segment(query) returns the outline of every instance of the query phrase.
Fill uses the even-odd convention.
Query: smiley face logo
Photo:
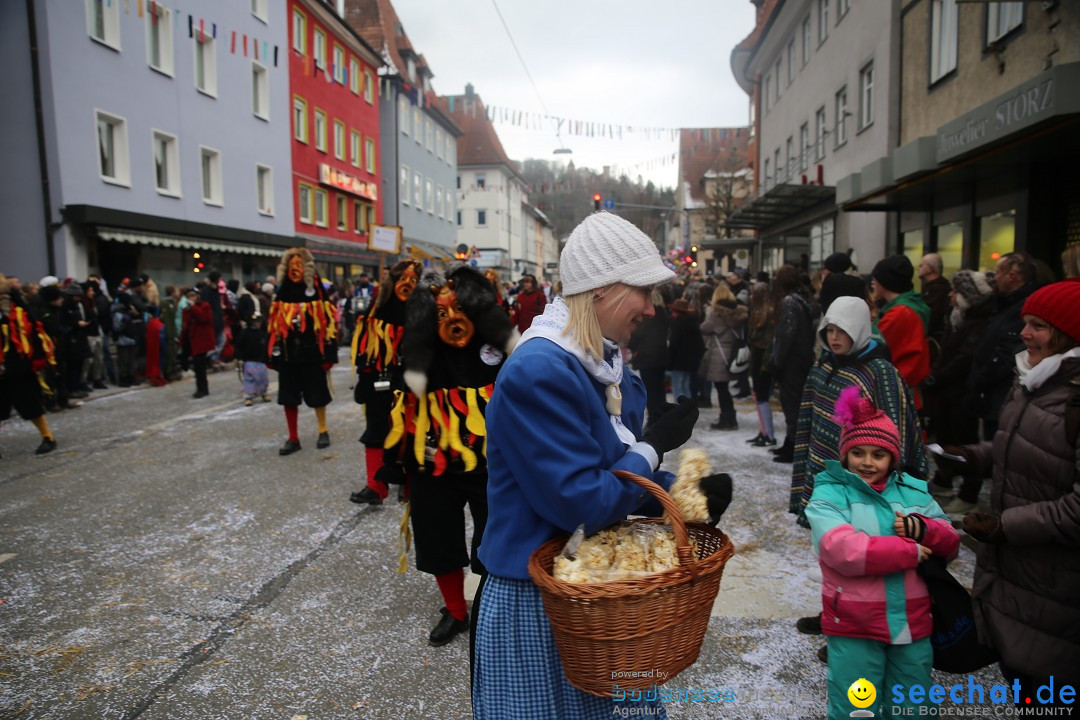
[[[864,678],[859,678],[848,688],[848,697],[851,704],[857,708],[864,709],[873,704],[876,698],[876,689],[874,685]]]

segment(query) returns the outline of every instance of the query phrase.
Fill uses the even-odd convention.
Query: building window
[[[266,67],[254,61],[252,63],[252,81],[253,113],[258,117],[265,120],[269,120],[269,75]]]
[[[294,51],[301,55],[306,54],[307,45],[306,42],[306,15],[298,9],[294,9],[292,28],[292,47]]]
[[[958,7],[955,0],[933,0],[931,7],[931,48],[930,83],[932,84],[957,68]]]
[[[447,190],[445,200],[445,211],[447,220],[450,220],[453,212],[453,195],[451,191]],[[458,223],[460,226],[460,213],[458,213]]]
[[[173,54],[172,10],[163,6],[155,3],[149,6],[146,22],[148,64],[154,69],[171,77],[174,71]]]
[[[314,192],[315,225],[324,228],[328,226],[328,194],[326,190],[317,188]]]
[[[88,27],[88,32],[92,38],[115,49],[120,50],[119,15],[119,2],[110,0],[87,0],[86,4]]]
[[[203,199],[205,203],[217,206],[223,206],[223,196],[222,165],[220,152],[211,148],[200,147],[202,186]]]
[[[782,61],[778,58],[775,64],[774,74],[775,82],[775,98],[778,102],[782,94],[782,86],[783,84],[781,80],[782,76]]]
[[[766,190],[770,188],[771,183],[770,168],[770,161],[767,157],[764,161],[764,168],[765,186]]]
[[[425,125],[426,147],[429,153],[434,151],[434,132],[433,125],[430,118],[425,118]]]
[[[216,44],[213,37],[201,32],[194,35],[195,73],[195,86],[199,91],[216,98],[217,87],[216,82]]]
[[[785,165],[789,168],[795,168],[795,159],[794,140],[792,136],[789,136],[786,141]]]
[[[358,95],[360,91],[360,66],[357,60],[353,58],[350,58],[349,63],[349,85],[351,92]]]
[[[326,61],[326,37],[324,32],[316,27],[313,34],[312,54],[314,65],[317,69],[325,69]]]
[[[413,107],[413,120],[412,124],[413,132],[417,144],[422,144],[422,133],[421,112],[419,107]]]
[[[434,194],[434,189],[432,180],[429,179],[425,181],[425,206],[429,214],[434,214],[435,209]]]
[[[811,45],[811,20],[808,14],[804,19],[802,25],[802,64],[805,68],[810,59]]]
[[[459,227],[462,225],[462,215],[460,211],[459,210],[456,214],[456,222]]]
[[[367,103],[373,104],[374,100],[374,77],[370,70],[364,70],[364,98]]]
[[[327,118],[325,112],[315,108],[314,115],[314,127],[313,125],[315,148],[323,152],[327,152],[326,122]]]
[[[334,79],[339,85],[346,85],[346,74],[345,53],[343,48],[335,44],[333,50],[332,75]]]
[[[347,198],[340,193],[336,195],[336,212],[337,210],[336,224],[337,230],[341,232],[348,232]]]
[[[793,35],[788,42],[786,50],[786,59],[787,81],[788,85],[792,85],[794,78],[794,66],[795,62],[794,58],[796,41]]]
[[[267,166],[256,164],[256,173],[257,207],[259,213],[266,215],[273,215],[273,180],[272,169]]]
[[[298,211],[300,222],[308,224],[312,224],[314,215],[312,202],[313,192],[312,187],[300,182],[298,196]]]
[[[298,97],[294,97],[293,119],[294,131],[294,139],[305,144],[308,142],[307,109],[306,101]]]
[[[440,219],[444,217],[444,189],[442,185],[438,185],[435,192],[436,208],[436,214]]]
[[[808,123],[804,123],[800,126],[799,141],[799,170],[805,172],[808,166],[809,144],[809,128]]]
[[[873,100],[874,102],[874,69],[872,61],[864,66],[860,71],[859,76],[859,86],[860,90],[859,105],[859,131],[873,123],[874,117]]]
[[[251,0],[251,12],[255,17],[265,23],[268,23],[267,12],[267,0]]]
[[[350,132],[350,163],[355,167],[359,168],[361,165],[361,134],[354,130]]]
[[[781,181],[780,149],[778,146],[774,151],[774,156],[773,161],[776,177],[776,181],[779,185]],[[791,177],[792,173],[792,168],[786,168],[786,174],[785,179]]]
[[[765,110],[766,114],[771,108],[772,100],[771,75],[767,74],[764,80],[764,90]]]
[[[446,136],[446,146],[445,157],[448,164],[452,166],[456,159],[456,141],[454,137],[448,133]]]
[[[339,120],[334,120],[334,156],[339,160],[345,160],[345,134],[346,129],[344,123]]]
[[[818,41],[819,45],[827,41],[828,33],[829,0],[817,0],[818,4],[818,20],[819,26]]]
[[[443,141],[442,130],[436,125],[435,132],[435,153],[437,160],[443,160]]]
[[[370,174],[375,174],[377,170],[375,143],[373,139],[367,138],[365,141],[365,168]]]
[[[399,190],[401,202],[406,205],[410,205],[410,194],[409,187],[410,171],[408,166],[402,164],[401,168],[400,179],[400,188]]]
[[[130,186],[130,171],[126,119],[96,110],[95,118],[98,147],[99,169],[101,178],[107,182],[126,186]]]
[[[486,209],[477,209],[477,227],[486,227],[487,223],[487,216]]]
[[[1021,25],[1023,21],[1023,2],[992,2],[987,5],[987,44],[992,43],[1000,39]]]
[[[850,10],[851,0],[837,0],[837,18],[836,22],[838,25],[840,21]]]
[[[839,147],[847,142],[847,131],[846,118],[850,115],[848,108],[847,90],[845,85],[836,93],[835,100],[835,147]]]
[[[366,224],[366,212],[364,206],[364,204],[359,201],[354,201],[353,205],[354,221],[354,232],[358,234],[364,233],[367,231]]]
[[[413,180],[413,205],[419,210],[423,210],[422,197],[422,175],[418,172],[414,171]]]
[[[461,177],[459,174],[456,178],[456,189],[460,190],[461,188]]]
[[[486,175],[478,172],[475,176],[475,182],[477,190],[486,190]]]
[[[824,105],[815,112],[815,126],[816,140],[814,156],[816,161],[822,161],[825,155],[825,137],[827,133],[826,122],[826,111]]]
[[[399,121],[401,128],[401,132],[405,135],[409,135],[409,107],[408,100],[404,97],[399,98]]]
[[[176,136],[155,130],[152,134],[156,189],[159,193],[176,197],[180,197],[181,187],[178,140]]]

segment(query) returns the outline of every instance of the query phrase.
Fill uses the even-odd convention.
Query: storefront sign
[[[946,162],[1051,118],[1080,112],[1080,63],[1070,63],[1055,67],[1035,77],[1001,96],[942,126],[938,129],[936,159],[938,163]]]
[[[319,175],[320,183],[351,193],[372,201],[377,201],[377,185],[373,183],[368,183],[324,163],[319,164]]]
[[[373,226],[371,238],[369,242],[369,248],[374,251],[396,254],[400,251],[401,226],[383,226],[377,225]]]

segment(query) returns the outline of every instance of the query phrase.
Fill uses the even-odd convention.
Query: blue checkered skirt
[[[488,575],[482,591],[475,640],[475,661],[473,683],[473,720],[549,720],[555,718],[573,718],[577,720],[608,720],[624,710],[631,710],[630,716],[667,719],[662,702],[647,702],[615,701],[590,695],[571,686],[565,676],[539,590],[531,580],[520,580]]]

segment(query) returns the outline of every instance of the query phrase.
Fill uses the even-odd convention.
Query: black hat
[[[872,272],[872,276],[883,288],[896,293],[904,293],[913,290],[914,267],[906,255],[894,255],[877,262]]]
[[[72,283],[63,288],[63,294],[70,296],[76,297],[80,297],[83,292],[82,286],[77,283]]]
[[[850,256],[845,252],[838,252],[832,254],[825,259],[824,264],[825,269],[833,273],[844,273],[852,267]]]
[[[46,303],[50,303],[61,297],[61,291],[59,287],[55,285],[50,285],[40,288],[38,295],[41,301]]]

